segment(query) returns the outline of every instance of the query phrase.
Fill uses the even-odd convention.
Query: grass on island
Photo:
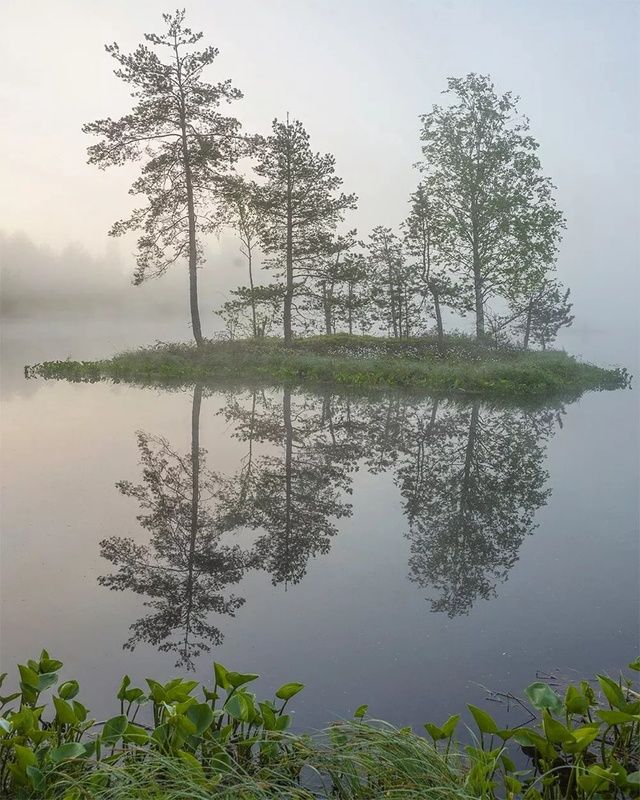
[[[47,378],[64,378],[74,380],[96,380],[104,378],[149,383],[176,383],[211,382],[221,378],[258,378],[283,383],[318,383],[360,387],[385,386],[419,388],[443,394],[536,397],[580,392],[590,389],[615,389],[628,385],[629,377],[625,369],[606,369],[580,362],[563,351],[525,351],[507,347],[495,348],[480,344],[469,336],[453,335],[446,337],[445,352],[441,355],[436,337],[400,339],[337,334],[296,339],[289,347],[277,338],[208,341],[199,349],[193,344],[163,344],[119,354],[108,360],[89,362],[65,361],[45,362],[29,369],[29,374]]]

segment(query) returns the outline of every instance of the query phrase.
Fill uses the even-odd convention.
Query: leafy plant
[[[116,694],[120,713],[98,723],[78,699],[80,688],[76,680],[59,681],[62,663],[43,650],[38,659],[18,665],[20,690],[0,697],[0,796],[70,800],[144,797],[150,800],[186,798],[276,798],[360,800],[379,798],[469,798],[541,800],[610,800],[640,796],[640,695],[630,679],[597,675],[597,690],[588,682],[568,686],[562,696],[546,683],[536,682],[525,690],[535,722],[522,727],[502,728],[489,712],[471,704],[468,708],[479,736],[464,748],[454,739],[462,718],[457,713],[439,725],[424,725],[433,743],[410,730],[367,719],[368,706],[357,707],[353,721],[334,724],[318,738],[291,734],[287,704],[305,687],[292,681],[281,686],[271,700],[259,701],[249,687],[259,676],[234,671],[214,662],[211,686],[177,677],[164,683],[148,678],[144,690],[124,675]],[[640,671],[640,658],[628,666]]]
[[[305,687],[299,683],[288,683],[279,688],[273,700],[258,701],[248,687],[259,676],[229,670],[221,664],[214,663],[213,686],[201,688],[202,698],[197,697],[198,682],[177,677],[163,684],[150,678],[146,679],[147,689],[132,686],[129,676],[124,675],[117,693],[120,714],[99,723],[90,717],[88,708],[75,699],[79,692],[78,681],[66,681],[58,685],[62,663],[43,650],[39,659],[18,665],[21,690],[0,698],[0,791],[4,793],[43,793],[65,777],[96,771],[102,764],[113,765],[139,759],[147,752],[180,759],[206,784],[215,785],[226,771],[234,767],[256,770],[276,759],[290,764],[291,777],[295,777],[301,768],[292,757],[293,745],[284,735],[292,719],[284,710],[289,701]],[[43,697],[50,690],[49,702]]]
[[[479,746],[465,748],[469,761],[466,785],[477,797],[521,796],[531,800],[563,798],[611,798],[640,795],[640,695],[633,687],[632,682],[621,677],[616,681],[604,674],[596,677],[604,701],[599,698],[589,682],[582,681],[579,686],[569,685],[562,698],[549,684],[541,682],[532,683],[526,690],[526,696],[538,716],[537,725],[502,730],[487,711],[472,705],[468,706],[479,733]],[[459,718],[453,716],[441,727],[430,724],[425,726],[437,746],[442,739],[447,741],[445,756],[449,753],[453,734]],[[531,768],[519,769],[506,750],[509,739],[519,744],[521,753],[531,758]],[[628,665],[637,672],[640,668],[640,658]]]

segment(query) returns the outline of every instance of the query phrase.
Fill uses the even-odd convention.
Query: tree
[[[528,275],[529,283],[539,282],[553,263],[564,222],[552,196],[553,184],[541,172],[541,164],[536,152],[539,145],[529,133],[528,120],[517,114],[517,99],[510,92],[498,97],[489,77],[472,73],[463,78],[449,78],[447,91],[458,101],[446,108],[435,105],[431,112],[422,116],[423,173],[428,177],[431,193],[443,211],[442,250],[450,267],[459,277],[466,304],[475,310],[476,336],[480,339],[485,335],[485,304],[489,298],[506,293],[510,285]]]
[[[193,49],[203,36],[184,26],[185,11],[178,11],[173,15],[163,14],[166,30],[163,34],[145,34],[146,44],[140,44],[132,54],[124,54],[116,43],[105,47],[118,64],[114,74],[131,87],[135,103],[131,111],[117,120],[107,118],[85,125],[83,131],[103,138],[88,148],[89,162],[104,168],[144,159],[140,176],[132,185],[129,193],[147,198],[147,205],[133,211],[129,218],[115,223],[109,234],[116,236],[135,230],[140,231],[134,284],[141,284],[146,278],[162,275],[170,266],[184,257],[188,258],[190,311],[194,338],[199,347],[203,342],[198,303],[197,267],[203,261],[201,236],[215,229],[221,223],[217,208],[222,199],[223,180],[240,154],[239,121],[219,113],[220,104],[243,96],[228,80],[215,84],[204,82],[202,75],[218,54],[217,48]],[[168,57],[165,61],[148,45],[165,50]]]
[[[343,270],[344,261],[348,258],[350,253],[357,243],[356,236],[358,232],[354,229],[349,231],[344,235],[330,235],[322,245],[321,250],[317,255],[311,268],[313,280],[309,291],[312,309],[317,311],[318,307],[322,314],[325,334],[329,335],[335,332],[337,314],[341,299],[339,295],[339,291]]]
[[[281,284],[270,284],[268,285],[257,285],[252,288],[242,286],[231,291],[232,298],[224,303],[216,313],[224,320],[229,339],[251,335],[262,339],[281,318],[284,289]]]
[[[377,309],[377,318],[393,336],[399,338],[410,335],[412,319],[417,315],[409,279],[409,272],[406,265],[401,240],[390,228],[383,226],[376,226],[370,235],[368,248],[372,287],[372,300]]]
[[[257,194],[256,203],[261,222],[261,240],[264,250],[272,256],[268,264],[285,283],[283,322],[285,343],[291,343],[293,336],[293,320],[294,298],[306,277],[312,272],[313,262],[323,251],[329,234],[333,232],[347,210],[355,208],[356,195],[336,194],[343,181],[335,174],[335,159],[331,154],[322,155],[311,150],[309,136],[299,121],[281,123],[276,119],[272,125],[273,134],[258,143],[258,161],[255,172],[266,180]]]
[[[438,257],[438,249],[441,221],[438,217],[439,210],[430,194],[429,181],[424,179],[410,198],[410,213],[404,224],[404,243],[409,256],[415,259],[412,265],[412,281],[421,297],[421,307],[426,307],[430,296],[432,301],[440,351],[444,354],[444,332],[441,307],[442,297],[445,292],[451,294],[451,284],[443,269],[442,259]]]
[[[557,281],[546,281],[538,291],[529,297],[524,311],[520,316],[517,328],[523,335],[523,348],[528,349],[531,340],[539,344],[543,350],[554,341],[562,327],[569,327],[575,318],[571,314],[572,304],[569,300],[570,290],[566,289]]]
[[[240,251],[247,261],[249,284],[248,298],[250,303],[252,324],[252,334],[255,339],[259,331],[256,305],[256,296],[253,275],[253,261],[258,242],[259,228],[259,217],[253,199],[255,192],[255,186],[238,176],[234,176],[228,183],[225,191],[229,220],[237,234],[241,244]]]
[[[334,325],[341,323],[346,326],[348,333],[352,335],[356,324],[362,332],[366,330],[371,301],[370,293],[367,283],[369,276],[366,257],[363,253],[348,252],[337,267],[336,274],[336,285],[334,289]]]

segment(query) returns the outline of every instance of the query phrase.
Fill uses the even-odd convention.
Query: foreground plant
[[[542,798],[581,798],[637,796],[640,792],[640,697],[631,681],[620,678],[617,682],[607,676],[597,675],[597,681],[604,700],[603,705],[589,682],[581,681],[579,685],[569,685],[562,698],[550,685],[540,682],[533,683],[526,689],[527,699],[540,716],[536,726],[501,729],[489,712],[472,705],[468,706],[480,735],[476,745],[465,747],[469,759],[466,785],[476,797],[512,796],[523,796],[530,800]],[[425,726],[437,747],[439,741],[446,741],[445,755],[449,753],[460,717],[456,714],[440,726],[429,724]],[[522,753],[531,759],[531,766],[520,770],[509,754],[507,744],[510,740],[519,745]],[[640,670],[640,658],[628,665],[635,671]]]
[[[204,785],[216,785],[227,771],[238,768],[254,772],[277,759],[279,765],[289,764],[288,777],[293,780],[302,768],[293,757],[297,741],[283,736],[290,724],[290,716],[284,713],[289,700],[303,689],[302,683],[288,683],[279,688],[273,700],[260,701],[245,687],[259,676],[229,670],[215,662],[213,687],[201,687],[202,699],[195,697],[198,681],[175,678],[163,684],[148,677],[146,689],[132,686],[129,676],[123,676],[117,695],[121,713],[102,722],[91,719],[88,708],[77,700],[80,685],[74,680],[59,683],[59,672],[63,665],[43,650],[38,661],[32,660],[19,665],[20,690],[0,699],[0,792],[11,794],[46,793],[63,779],[84,777],[97,789],[109,776],[101,772],[101,767],[138,762],[150,753],[181,760]],[[50,701],[43,700],[43,694],[52,689]]]
[[[479,735],[474,744],[462,748],[454,738],[462,717],[456,714],[440,725],[424,725],[434,744],[407,728],[397,729],[385,723],[364,721],[368,707],[360,706],[353,721],[334,724],[318,738],[289,734],[288,702],[304,688],[300,683],[283,684],[273,700],[259,701],[247,687],[258,675],[231,671],[215,662],[212,687],[199,686],[197,681],[175,678],[163,684],[149,678],[144,689],[132,685],[128,675],[123,678],[117,693],[120,714],[98,723],[78,698],[78,681],[58,682],[62,663],[43,650],[39,659],[19,665],[20,690],[0,698],[0,794],[10,797],[81,798],[229,798],[337,798],[347,800],[382,798],[524,798],[528,800],[604,800],[640,796],[640,696],[630,680],[597,675],[600,698],[589,682],[568,686],[562,698],[550,685],[536,682],[525,691],[537,722],[527,727],[501,728],[491,715],[477,706],[468,706]],[[640,671],[640,658],[628,666]]]

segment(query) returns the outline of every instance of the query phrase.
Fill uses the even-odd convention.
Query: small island
[[[501,398],[544,399],[554,396],[578,396],[585,390],[618,389],[628,385],[630,378],[625,368],[606,369],[579,361],[561,350],[527,351],[513,347],[488,347],[465,335],[450,335],[440,339],[430,336],[401,339],[342,334],[296,338],[288,344],[277,338],[204,341],[199,347],[193,344],[161,344],[119,354],[108,360],[82,362],[70,360],[47,362],[26,368],[30,376],[88,381],[103,379],[132,382],[185,384],[233,379],[254,379],[281,384],[321,383],[355,387],[407,387],[452,396],[471,395]]]

